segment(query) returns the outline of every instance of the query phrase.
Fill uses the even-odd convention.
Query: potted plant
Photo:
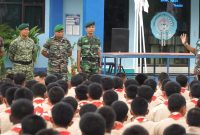
[[[77,65],[75,59],[71,56],[70,55],[69,60],[71,67],[68,73],[68,78],[71,78],[73,76],[77,73]],[[76,45],[76,44],[75,42],[72,46],[72,51],[73,51]]]

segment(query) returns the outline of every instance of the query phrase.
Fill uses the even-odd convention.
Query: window
[[[191,7],[190,1],[186,0],[171,0],[171,2],[164,0],[153,0],[156,2],[149,2],[149,12],[148,14],[144,13],[144,30],[145,34],[146,50],[148,52],[171,52],[182,53],[186,53],[187,51],[183,45],[181,44],[180,37],[179,39],[180,34],[185,33],[190,34],[190,5]],[[166,45],[163,47],[161,47],[161,41],[153,36],[150,26],[151,22],[151,20],[158,12],[167,12],[173,15],[177,21],[177,29],[175,34],[171,39],[167,40],[166,41]],[[170,66],[187,66],[188,60],[186,59],[174,59],[170,60]],[[157,59],[155,64],[161,65],[165,65],[166,61],[166,59]],[[149,65],[153,64],[153,59],[148,59],[147,62]]]
[[[22,23],[22,22],[29,23],[31,28],[35,26],[37,26],[42,30],[40,31],[44,31],[45,15],[45,0],[1,0],[0,3],[0,24],[7,24],[11,26],[12,28],[16,28],[18,25]]]

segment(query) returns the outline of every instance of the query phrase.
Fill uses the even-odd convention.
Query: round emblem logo
[[[161,12],[157,14],[156,14],[151,21],[151,29],[153,34],[155,38],[162,40],[167,40],[171,38],[176,32],[177,26],[177,22],[175,18],[170,13],[166,12]]]

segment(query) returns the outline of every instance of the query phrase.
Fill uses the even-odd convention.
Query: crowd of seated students
[[[62,76],[58,74],[47,75],[43,72],[39,72],[35,74],[34,80],[26,80],[26,76],[22,73],[12,74],[7,75],[6,78],[0,81],[0,131],[2,135],[200,135],[200,81],[194,80],[188,84],[188,78],[184,75],[177,75],[175,80],[170,80],[168,74],[163,72],[159,74],[157,81],[149,77],[145,74],[139,74],[134,78],[127,79],[125,73],[118,73],[113,77],[109,77],[96,74],[89,77],[84,73],[80,73],[72,77],[70,81],[66,81],[62,80]]]

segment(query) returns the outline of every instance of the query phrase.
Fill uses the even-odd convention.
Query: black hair
[[[103,91],[101,85],[97,83],[93,83],[89,85],[88,89],[88,93],[90,97],[90,98],[95,99],[100,99],[102,95]]]
[[[136,97],[137,93],[137,89],[138,89],[137,85],[132,84],[130,85],[129,85],[125,91],[128,98],[130,99],[134,99]]]
[[[148,103],[146,99],[140,97],[136,97],[132,102],[131,105],[131,109],[132,111],[135,115],[144,116],[147,114],[148,110]]]
[[[124,84],[125,86],[125,88],[126,90],[129,85],[134,85],[139,86],[139,84],[136,80],[132,79],[127,79]]]
[[[89,79],[91,82],[100,83],[101,85],[101,80],[102,76],[98,74],[94,74],[92,75],[91,75]]]
[[[118,100],[118,94],[113,90],[109,90],[105,92],[104,92],[103,96],[103,100],[104,104],[110,106],[113,102]]]
[[[59,102],[60,100],[61,102],[61,100],[64,96],[65,94],[62,88],[57,86],[56,86],[52,88],[51,88],[48,94],[49,99],[52,104],[55,104]]]
[[[164,130],[163,135],[182,135],[186,133],[186,131],[184,127],[178,124],[173,124],[169,126]]]
[[[157,83],[154,79],[147,79],[144,81],[144,85],[146,85],[150,86],[153,90],[155,92],[156,91]]]
[[[191,81],[189,85],[190,86],[190,90],[191,88],[194,84],[200,84],[200,81],[198,80],[194,80],[192,81]]]
[[[82,82],[82,85],[84,85],[88,86],[93,83],[93,82],[89,80],[84,80],[86,81]]]
[[[187,123],[189,126],[193,126],[198,127],[200,126],[200,108],[193,108],[189,110],[187,114]]]
[[[167,73],[163,72],[161,72],[158,76],[158,80],[159,82],[160,80],[161,84],[164,79],[169,79],[169,75]]]
[[[6,82],[4,84],[3,82],[0,86],[0,90],[2,97],[5,97],[6,92],[10,87],[14,87],[14,84]]]
[[[114,89],[122,89],[123,87],[123,80],[119,77],[114,77],[113,79],[114,85]]]
[[[170,81],[166,83],[164,87],[164,91],[165,91],[167,97],[168,97],[173,94],[176,93],[180,93],[181,89],[181,86],[176,82]]]
[[[161,88],[162,91],[164,91],[164,88],[167,83],[168,82],[172,81],[168,78],[166,79],[165,79],[160,83],[162,83]]]
[[[45,85],[40,83],[35,83],[37,84],[33,85],[32,89],[31,89],[33,93],[33,96],[36,97],[40,97],[44,98],[44,95],[47,90],[46,86]]]
[[[84,80],[82,75],[77,74],[77,75],[72,76],[71,81],[71,85],[73,86],[77,86],[83,82]]]
[[[8,104],[11,105],[14,99],[14,97],[15,91],[19,88],[17,87],[12,87],[8,88],[8,90],[6,91],[6,95],[5,96]]]
[[[79,113],[80,117],[84,116],[82,115],[88,112],[94,112],[98,109],[97,108],[95,105],[91,104],[87,104],[83,105],[80,109]]]
[[[68,104],[63,102],[61,102],[56,104],[55,104],[52,109],[52,118],[55,124],[61,127],[65,127],[69,126],[69,125],[72,120],[74,114],[74,110],[71,105]]]
[[[59,83],[58,84],[62,89],[63,87],[63,89],[66,95],[68,92],[68,85],[67,81],[63,80],[59,80],[55,83]]]
[[[33,115],[29,115],[25,117],[24,117],[21,123],[22,127],[22,130],[23,134],[27,134],[34,135],[39,131],[42,129],[45,129],[47,125],[46,124],[46,123],[42,117],[37,115],[31,114]]]
[[[126,129],[123,133],[123,135],[149,135],[148,131],[146,129],[139,125],[135,125],[133,126],[132,126]]]
[[[13,103],[11,106],[11,116],[15,118],[16,119],[20,120],[20,121],[26,116],[30,114],[33,114],[34,112],[34,108],[33,104],[30,100],[24,99],[19,99],[14,102]]]
[[[78,86],[75,88],[76,99],[77,98],[79,100],[87,100],[88,96],[87,98],[88,88],[88,86],[86,85],[82,85],[82,84]]]
[[[125,119],[127,115],[129,109],[128,108],[127,104],[125,102],[121,101],[116,101],[114,102],[113,102],[111,106],[115,112],[116,114],[116,121],[118,121],[123,122]]]
[[[186,102],[185,98],[180,94],[176,93],[172,95],[171,95],[168,100],[168,108],[170,112],[179,112],[182,107],[186,106]]]
[[[114,123],[116,119],[116,115],[114,111],[111,107],[108,106],[104,106],[102,107],[97,110],[97,114],[98,112],[101,116],[102,115],[106,122],[106,132],[110,132],[112,130]]]
[[[88,79],[88,75],[85,73],[82,72],[78,74],[82,76],[84,81],[86,81]]]
[[[198,83],[193,85],[192,86],[190,90],[191,96],[194,98],[200,98],[200,84]]]
[[[78,106],[78,103],[74,97],[68,96],[69,97],[64,97],[61,101],[69,104],[73,107],[74,111],[76,111]]]
[[[45,85],[48,86],[48,84],[53,83],[51,82],[56,82],[58,80],[56,76],[51,74],[51,75],[46,76],[45,79]]]
[[[25,81],[26,79],[26,75],[23,73],[17,73],[13,75],[15,76],[14,77],[13,80],[14,78],[14,83],[18,85],[22,85]]]
[[[176,80],[180,85],[182,87],[186,87],[188,82],[188,80],[187,76],[186,76],[182,74],[181,74],[177,76],[176,75]]]
[[[96,113],[89,112],[85,114],[81,117],[81,119],[79,125],[80,129],[82,133],[82,134],[87,135],[104,135],[105,133],[106,123],[104,119],[100,114]]]
[[[59,80],[63,78],[63,75],[60,73],[53,73],[53,76],[54,74],[57,78],[57,80]]]
[[[58,131],[51,129],[43,129],[39,131],[35,134],[38,135],[60,135]]]
[[[25,87],[26,87],[30,89],[31,89],[33,85],[37,83],[37,81],[35,80],[28,80],[27,82],[26,80]]]
[[[31,101],[33,100],[33,93],[30,89],[23,87],[21,88],[19,88],[15,91],[14,96],[14,100],[17,100],[23,98],[27,99]]]
[[[59,87],[61,86],[56,82],[51,82],[53,83],[49,83],[47,86],[47,91],[48,93],[50,89],[56,86],[60,86]],[[64,91],[64,90],[63,89],[63,91]]]
[[[113,82],[112,78],[108,77],[104,77],[101,79],[101,83],[104,91],[109,90],[114,88],[114,80]]]
[[[148,77],[147,75],[143,73],[140,73],[136,75],[135,80],[140,84],[138,85],[142,85],[144,82]]]
[[[150,86],[146,85],[141,85],[143,86],[138,87],[137,95],[140,97],[145,98],[149,103],[151,101],[153,94],[154,96],[154,91]]]

